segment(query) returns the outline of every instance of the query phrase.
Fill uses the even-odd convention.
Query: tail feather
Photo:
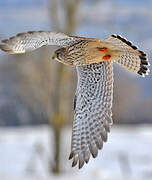
[[[151,65],[149,64],[147,55],[143,51],[139,50],[137,46],[132,45],[132,43],[119,35],[112,35],[107,38],[104,40],[114,43],[122,49],[123,49],[124,53],[119,56],[119,59],[115,60],[114,62],[119,65],[130,71],[140,75],[144,77],[149,74],[150,71],[147,66]]]

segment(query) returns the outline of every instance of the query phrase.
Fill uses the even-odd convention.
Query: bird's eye
[[[58,58],[60,54],[59,52],[56,52],[56,57]]]
[[[55,52],[52,58],[55,59],[55,58],[59,58],[60,54],[59,52]]]

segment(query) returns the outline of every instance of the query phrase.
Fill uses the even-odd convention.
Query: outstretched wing
[[[15,36],[11,37],[7,39],[1,40],[0,49],[7,52],[11,54],[20,54],[24,53],[28,51],[32,51],[45,45],[55,45],[65,47],[71,45],[76,42],[79,41],[79,38],[66,35],[62,33],[58,33],[49,31],[31,31],[24,33],[20,33]]]
[[[81,66],[77,67],[78,83],[76,92],[75,105],[75,112],[73,124],[72,138],[71,151],[69,159],[73,159],[72,166],[75,166],[79,161],[79,169],[83,166],[85,162],[88,163],[90,156],[90,152],[95,159],[98,153],[98,149],[101,149],[103,145],[103,141],[106,142],[107,140],[107,134],[110,130],[110,125],[112,125],[112,114],[111,107],[112,109],[113,87],[113,77],[112,62],[102,62],[98,64],[93,64],[85,66]]]
[[[142,51],[138,49],[138,47],[133,45],[131,42],[119,35],[111,35],[105,39],[105,42],[107,42],[117,46],[118,47],[123,50],[124,53],[119,55],[115,62],[116,63],[121,66],[130,71],[140,75],[144,77],[146,74],[147,76],[150,71],[147,66],[149,66],[150,65],[148,61],[147,55]]]

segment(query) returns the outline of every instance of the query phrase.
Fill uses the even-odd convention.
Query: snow
[[[11,179],[12,180],[24,179],[27,180],[46,180],[51,179],[60,180],[67,179],[71,180],[82,179],[87,178],[87,180],[101,180],[99,179],[106,180],[138,180],[148,180],[152,179],[152,126],[140,125],[142,126],[113,126],[109,135],[108,142],[104,144],[103,150],[99,152],[98,157],[95,159],[91,158],[88,164],[84,166],[81,170],[78,170],[77,167],[71,169],[71,162],[67,159],[70,151],[71,129],[66,127],[63,132],[62,138],[61,153],[61,165],[62,173],[58,176],[49,173],[50,165],[54,164],[53,163],[53,145],[52,132],[48,126],[25,127],[23,128],[0,128],[0,179],[7,180]]]

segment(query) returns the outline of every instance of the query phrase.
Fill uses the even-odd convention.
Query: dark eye
[[[59,52],[56,52],[56,57],[59,58],[60,54]]]
[[[52,58],[53,59],[57,58],[58,59],[59,59],[60,53],[59,52],[55,52]]]

